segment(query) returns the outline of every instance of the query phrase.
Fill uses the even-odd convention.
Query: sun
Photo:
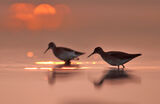
[[[35,13],[33,14],[40,15],[52,15],[56,14],[56,9],[52,6],[48,4],[41,4],[39,5],[35,8],[33,12]]]

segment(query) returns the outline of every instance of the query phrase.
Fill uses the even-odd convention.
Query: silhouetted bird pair
[[[96,53],[100,55],[104,61],[105,61],[109,64],[113,66],[118,66],[118,70],[119,68],[119,66],[122,65],[123,67],[124,68],[125,68],[124,64],[128,62],[134,58],[141,55],[142,54],[130,54],[123,52],[118,51],[114,51],[104,52],[102,48],[100,47],[96,47],[93,52],[94,53],[92,53],[87,57],[89,57],[94,54],[96,54]],[[79,57],[79,56],[84,54],[83,52],[79,52],[68,48],[62,47],[58,47],[52,42],[51,41],[48,45],[48,47],[46,51],[43,53],[45,53],[50,49],[52,49],[54,55],[59,59],[65,61],[65,65],[70,65],[71,63],[70,61],[75,59]]]

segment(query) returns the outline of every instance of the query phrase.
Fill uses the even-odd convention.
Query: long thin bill
[[[49,47],[45,50],[44,55],[50,48]]]
[[[94,53],[95,52],[91,53],[88,57],[92,56]]]

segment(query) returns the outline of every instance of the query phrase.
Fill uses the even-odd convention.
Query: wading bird
[[[113,66],[118,66],[118,71],[121,64],[123,67],[124,68],[125,68],[124,64],[128,62],[134,58],[139,56],[142,54],[131,54],[123,52],[118,51],[114,51],[104,52],[102,48],[101,47],[97,47],[93,50],[95,51],[88,56],[89,57],[94,54],[97,53],[101,56],[103,60],[107,62],[109,64]]]
[[[78,56],[85,54],[83,52],[79,52],[68,48],[62,47],[58,47],[52,42],[51,41],[48,45],[48,47],[44,53],[45,53],[50,49],[52,49],[54,55],[59,59],[65,61],[65,65],[69,65],[72,63],[70,61],[78,58]]]

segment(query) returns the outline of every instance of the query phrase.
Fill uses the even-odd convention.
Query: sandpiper
[[[52,42],[51,41],[48,45],[48,47],[44,53],[45,53],[50,49],[52,49],[54,55],[59,59],[65,61],[65,65],[69,65],[72,63],[69,61],[76,59],[78,59],[78,56],[85,54],[83,52],[79,52],[68,48],[62,47],[56,47],[56,45]]]
[[[101,56],[103,60],[107,62],[109,64],[113,66],[118,66],[118,71],[121,64],[123,67],[124,68],[125,68],[124,64],[128,62],[134,58],[139,56],[142,54],[130,54],[123,52],[118,51],[114,51],[104,52],[102,48],[101,47],[97,47],[93,50],[95,51],[88,56],[89,57],[94,54],[97,53]]]

